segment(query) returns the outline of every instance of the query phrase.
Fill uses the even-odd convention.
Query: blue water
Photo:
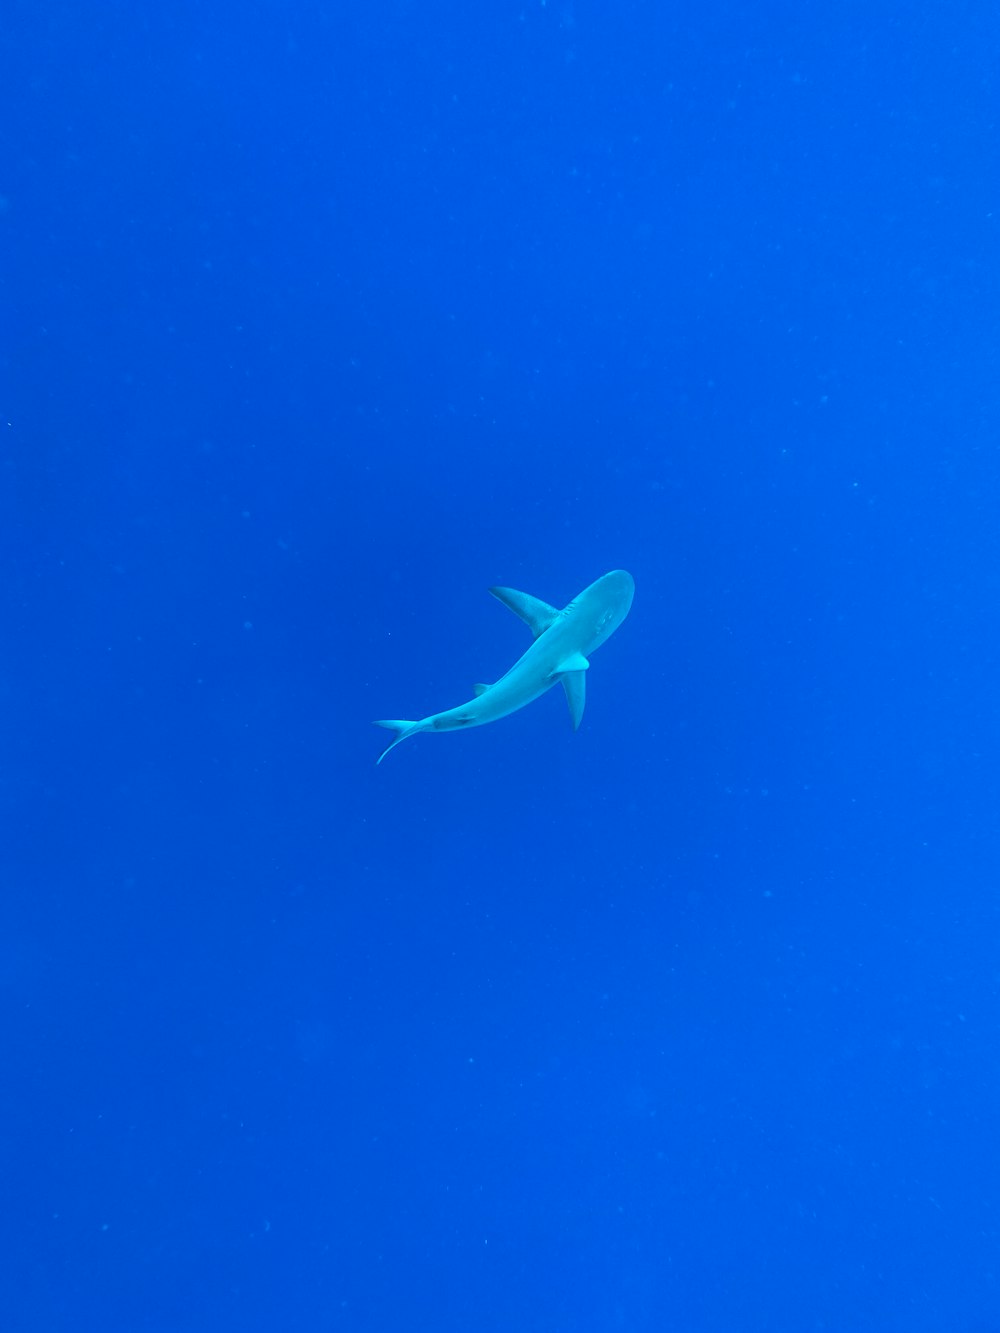
[[[0,186],[0,1327],[7,1333],[312,1333],[986,1333],[1000,1328],[1000,713],[1000,196],[995,148],[1000,20],[989,4],[637,2],[129,4],[7,0]],[[416,717],[463,702],[528,647],[528,631],[486,591],[506,584],[561,606],[608,569],[636,577],[632,615],[592,660],[584,725],[574,736],[560,689],[493,727],[409,740],[376,768],[378,717]]]

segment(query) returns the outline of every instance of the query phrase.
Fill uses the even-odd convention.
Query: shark
[[[591,584],[561,610],[531,595],[504,586],[491,587],[489,592],[528,624],[534,642],[504,675],[492,684],[476,684],[472,700],[418,720],[382,719],[373,724],[394,732],[394,738],[377,759],[378,764],[399,743],[420,733],[462,730],[491,723],[518,711],[559,683],[563,685],[575,732],[584,714],[589,656],[612,635],[628,615],[636,589],[632,576],[624,570],[613,570]]]

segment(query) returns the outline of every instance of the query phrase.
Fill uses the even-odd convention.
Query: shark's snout
[[[598,593],[596,600],[601,608],[599,627],[606,634],[612,633],[626,618],[632,605],[635,589],[634,578],[625,570],[614,570],[605,575],[592,586]]]
[[[620,602],[623,606],[626,614],[631,605],[635,590],[635,583],[631,574],[624,570],[616,570],[608,573],[599,581],[608,594]]]

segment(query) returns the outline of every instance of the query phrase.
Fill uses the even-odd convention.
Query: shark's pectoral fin
[[[574,730],[578,729],[584,712],[586,693],[586,672],[589,668],[589,662],[580,652],[575,652],[562,661],[553,674],[557,678],[561,679],[571,714]]]
[[[527,623],[536,639],[549,628],[560,613],[558,609],[528,594],[506,587],[491,587],[489,591]]]
[[[562,683],[571,715],[574,731],[578,729],[584,713],[586,692],[586,675],[584,670],[579,670],[566,673],[562,677]]]

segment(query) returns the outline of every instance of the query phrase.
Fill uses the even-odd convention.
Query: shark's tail
[[[402,741],[422,730],[422,726],[419,721],[392,719],[375,720],[374,725],[387,729],[396,733],[393,740],[379,756],[376,762],[380,763],[391,750]]]

